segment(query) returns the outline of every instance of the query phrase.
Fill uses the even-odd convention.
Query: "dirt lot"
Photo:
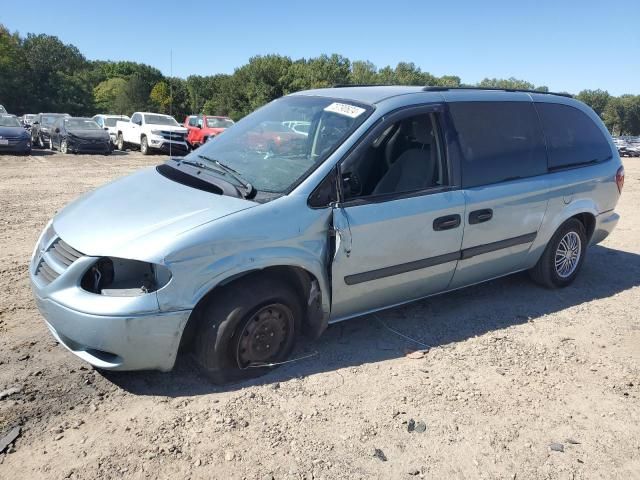
[[[623,218],[614,234],[601,245],[590,249],[583,271],[574,285],[562,291],[547,291],[531,284],[525,275],[517,275],[333,327],[317,342],[302,342],[295,356],[318,353],[253,382],[222,389],[210,385],[194,372],[189,359],[182,358],[170,374],[150,372],[101,375],[55,343],[38,314],[29,290],[27,266],[34,243],[48,219],[75,196],[115,178],[164,159],[133,154],[104,157],[50,155],[42,151],[30,158],[0,156],[0,393],[0,436],[19,424],[23,433],[0,459],[0,478],[204,478],[291,479],[428,478],[583,479],[640,478],[640,164],[640,159],[625,159],[627,173],[625,191],[618,208]],[[421,359],[406,358],[405,351],[417,346],[387,329],[385,325],[433,347]]]

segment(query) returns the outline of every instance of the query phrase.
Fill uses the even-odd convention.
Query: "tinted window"
[[[578,165],[595,161],[603,161],[609,159],[612,154],[611,149],[605,137],[599,127],[583,112],[573,107],[558,104],[542,103],[537,103],[536,107],[539,113],[547,144],[550,168],[559,168]]]
[[[190,117],[189,118],[189,125],[195,127],[196,127],[198,123],[197,122],[197,117],[192,117],[194,116]]]
[[[547,170],[546,152],[538,119],[533,104],[528,102],[453,102],[449,106],[458,136],[462,160],[462,180],[464,188],[495,183],[517,178],[524,178],[544,174]]]

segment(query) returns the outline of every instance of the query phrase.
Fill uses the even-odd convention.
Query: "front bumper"
[[[0,145],[0,154],[5,153],[23,153],[27,152],[31,150],[31,139],[26,139],[21,141],[15,142],[10,141],[9,145]]]
[[[107,370],[153,370],[168,371],[172,369],[177,355],[182,333],[191,311],[161,312],[150,314],[139,314],[128,316],[98,316],[70,309],[54,301],[35,296],[36,303],[48,327],[56,340],[77,356],[96,367]]]
[[[168,142],[163,142],[159,147],[153,146],[153,148],[157,148],[163,152],[168,154],[177,155],[183,155],[189,152],[188,146],[184,143]]]
[[[590,242],[591,246],[603,241],[615,228],[620,218],[619,214],[614,211],[610,211],[599,214],[596,218],[596,224]]]
[[[192,310],[161,311],[155,292],[133,297],[115,297],[91,293],[81,288],[81,279],[98,258],[84,255],[59,238],[50,223],[42,233],[33,254],[29,270],[30,282],[37,306],[55,338],[70,351],[94,366],[109,370],[139,370],[150,369],[168,371],[173,367],[184,328]]]
[[[84,141],[68,140],[68,146],[71,151],[75,153],[108,153],[112,151],[112,146],[109,139],[109,141],[96,142],[96,143],[89,141]]]

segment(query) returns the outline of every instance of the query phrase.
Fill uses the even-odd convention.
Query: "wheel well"
[[[322,301],[318,280],[315,276],[303,268],[291,266],[275,266],[251,271],[230,277],[219,284],[201,298],[193,310],[185,327],[181,340],[181,349],[190,349],[199,323],[204,306],[215,298],[216,292],[223,287],[227,287],[241,280],[246,281],[252,277],[268,274],[281,278],[295,290],[303,306],[304,314],[302,321],[302,332],[311,336],[319,335],[323,329],[319,328],[323,320]],[[313,292],[314,297],[310,298]]]
[[[571,218],[575,218],[578,220],[584,225],[588,243],[590,241],[595,229],[596,220],[594,215],[590,213],[580,213]]]

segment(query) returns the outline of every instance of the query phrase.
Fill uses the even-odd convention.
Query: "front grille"
[[[185,134],[183,133],[166,131],[162,131],[162,137],[166,140],[180,141],[184,141],[185,137]]]
[[[11,143],[18,143],[22,141],[26,141],[27,139],[20,135],[21,136],[14,136],[2,135],[4,136],[0,137],[0,140],[7,140]]]
[[[35,275],[44,285],[48,285],[61,275],[64,271],[83,255],[58,237],[51,244],[42,255],[38,263]]]

